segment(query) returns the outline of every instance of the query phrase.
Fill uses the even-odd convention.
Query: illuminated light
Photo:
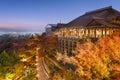
[[[38,62],[38,59],[36,59],[36,62]]]
[[[39,63],[34,64],[37,66],[38,64]]]
[[[13,80],[14,76],[15,75],[11,73],[7,73],[6,76],[6,80]]]
[[[37,77],[39,77],[38,73],[36,76]]]
[[[38,59],[38,56],[35,57]]]
[[[22,61],[24,62],[28,60],[25,58],[24,57],[21,61]]]
[[[37,72],[39,70],[37,67]]]

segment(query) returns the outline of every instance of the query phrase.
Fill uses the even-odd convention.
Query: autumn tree
[[[57,50],[57,44],[56,46],[57,41],[55,36],[48,36],[44,33],[43,33],[40,38],[40,40],[41,44],[40,42],[42,50],[49,55],[54,55],[55,53],[56,48]]]
[[[73,57],[66,58],[65,63],[71,63],[75,65],[76,66],[76,70],[75,71],[79,76],[80,80],[91,80],[95,79],[98,80],[102,80],[106,79],[109,80],[113,79],[117,80],[120,79],[120,37],[111,37],[113,38],[107,37],[101,37],[103,38],[99,38],[95,43],[89,41],[84,43],[85,44],[77,44],[76,50],[74,52],[75,56]],[[63,54],[63,58],[60,54],[62,60],[64,60],[65,56]]]
[[[63,74],[59,73],[54,74],[54,77],[53,75],[52,80],[79,80],[79,77],[78,76],[74,71],[70,70],[66,70]]]
[[[76,49],[75,54],[76,54],[74,59],[72,60],[73,62],[77,67],[76,72],[78,72],[81,78],[92,79],[108,79],[117,78],[119,77],[120,79],[120,76],[117,76],[120,74],[119,72],[120,68],[118,67],[120,67],[119,62],[120,64],[120,55],[119,57],[120,53],[120,38],[118,37],[108,38],[110,37],[105,37],[98,39],[99,40],[95,43],[89,42],[85,42],[87,43],[80,45],[82,44],[78,44]],[[118,75],[114,77],[113,75]]]

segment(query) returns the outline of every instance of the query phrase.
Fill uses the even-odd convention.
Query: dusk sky
[[[62,23],[67,23],[79,16],[85,13],[85,12],[101,8],[109,6],[111,6],[115,9],[119,10],[120,12],[120,0],[0,0],[0,29],[3,30],[7,29],[8,30],[18,30],[35,31],[44,31],[44,27],[48,24],[52,23],[55,24],[60,22],[60,19]]]

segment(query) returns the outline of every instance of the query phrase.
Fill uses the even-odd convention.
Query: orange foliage
[[[41,48],[38,52],[39,54],[38,55],[39,57],[43,57],[44,55],[44,53],[42,49]]]
[[[51,48],[55,47],[56,42],[56,38],[53,36],[48,36],[44,34],[44,35],[41,36],[41,41],[42,47],[48,49],[46,48]]]
[[[92,79],[100,80],[103,79],[116,79],[120,78],[120,49],[120,37],[113,37],[111,38],[107,37],[103,37],[97,40],[99,41],[95,42],[97,43],[87,42],[83,44],[77,44],[76,50],[74,51],[75,57],[76,58],[71,59],[71,62],[77,66],[76,72],[78,73],[81,79],[91,80]]]

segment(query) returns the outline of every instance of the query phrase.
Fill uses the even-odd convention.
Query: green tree
[[[6,51],[3,51],[0,55],[0,64],[4,66],[8,65],[9,63],[9,56]]]
[[[16,52],[15,49],[12,54],[9,58],[9,63],[10,61],[11,65],[13,65],[20,60],[20,58]]]

